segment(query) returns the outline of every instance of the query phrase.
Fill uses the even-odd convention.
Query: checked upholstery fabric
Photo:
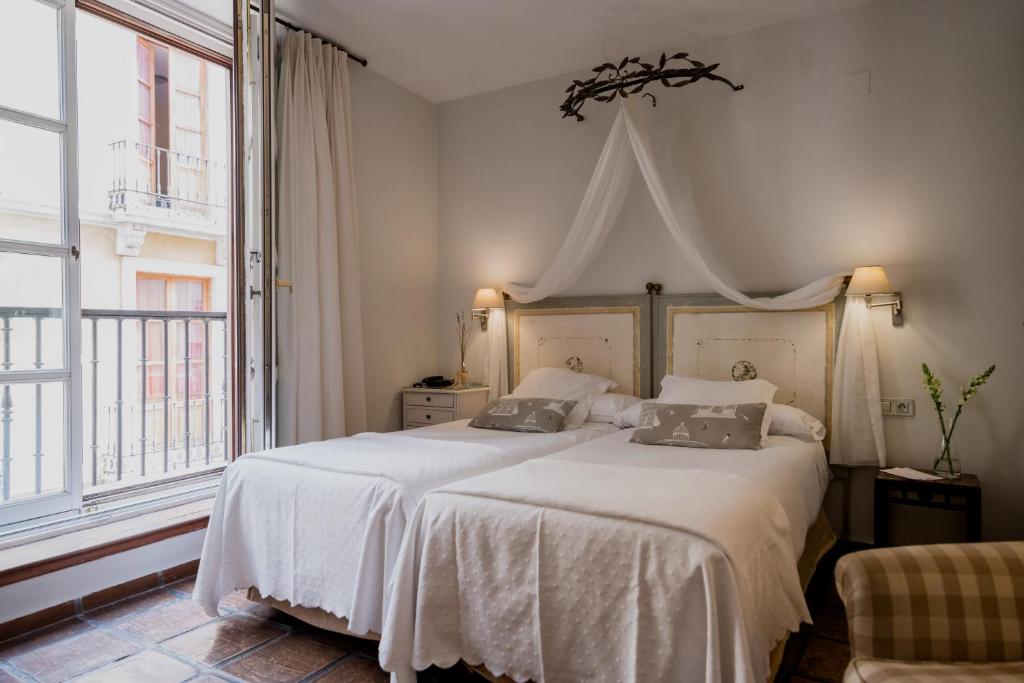
[[[943,680],[975,680],[993,682],[1024,680],[1024,542],[956,544],[883,548],[853,553],[841,558],[836,568],[836,585],[847,611],[850,644],[853,658],[845,674],[845,681],[926,683]]]

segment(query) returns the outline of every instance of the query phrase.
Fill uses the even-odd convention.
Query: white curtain
[[[277,289],[277,445],[285,445],[346,435],[365,430],[366,418],[357,213],[353,170],[349,78],[346,54],[304,33],[289,32],[284,42],[277,99],[278,199],[278,276],[293,282],[293,290]]]
[[[487,380],[489,388],[489,399],[493,400],[509,393],[507,365],[507,332],[505,312],[501,309],[492,309],[489,315],[488,326],[486,337],[488,358],[487,365]]]
[[[833,413],[830,454],[830,462],[847,466],[869,465],[886,466],[886,449],[882,422],[876,340],[869,307],[864,296],[851,296],[847,298],[840,333],[833,382]]]
[[[711,270],[673,209],[655,162],[646,130],[636,116],[634,100],[621,105],[575,219],[565,240],[548,269],[533,287],[509,283],[504,287],[514,301],[529,303],[562,292],[576,282],[604,244],[621,210],[636,163],[665,225],[679,248],[686,263],[712,290],[741,305],[763,310],[794,310],[818,306],[833,300],[842,289],[845,273],[839,273],[822,278],[789,293],[773,298],[751,298],[727,284]],[[876,459],[872,464],[884,463],[885,450],[882,432],[874,333],[865,304],[863,313],[852,297],[843,320],[851,321],[856,333],[841,332],[836,365],[836,378],[843,377],[842,393],[837,380],[834,395],[841,400],[833,406],[833,453],[836,447],[835,436],[841,434],[840,457],[861,460],[872,452]],[[507,360],[492,357],[491,365],[503,365],[507,371]]]
[[[529,303],[560,293],[574,284],[603,246],[621,210],[628,191],[635,164],[630,151],[630,142],[623,120],[624,110],[620,110],[600,156],[595,170],[565,241],[548,269],[533,287],[508,283],[503,288],[516,302]]]

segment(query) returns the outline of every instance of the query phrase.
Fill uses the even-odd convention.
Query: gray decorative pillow
[[[630,439],[632,443],[718,449],[761,449],[761,429],[767,405],[760,403],[709,406],[678,404],[645,403],[642,408],[637,428]]]
[[[488,403],[480,413],[469,422],[469,426],[479,428],[523,432],[531,432],[552,433],[561,430],[566,419],[578,402],[572,400],[533,398],[503,397]]]

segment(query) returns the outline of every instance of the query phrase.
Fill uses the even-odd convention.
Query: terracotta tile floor
[[[245,600],[243,594],[235,594],[222,601],[220,618],[210,618],[189,600],[193,580],[185,580],[81,615],[61,623],[0,644],[0,683],[17,681],[53,683],[69,680],[95,683],[140,681],[158,683],[243,681],[256,683],[322,681],[326,683],[385,683],[389,677],[376,665],[376,643],[318,630],[278,612]],[[780,680],[794,683],[839,681],[849,655],[842,608],[828,582],[818,601],[810,594],[815,622],[792,641]],[[484,680],[458,667],[448,670],[431,669],[419,678],[427,683],[479,683]],[[823,567],[831,578],[831,567]]]
[[[83,614],[50,627],[0,643],[0,683],[27,682],[55,683],[70,680],[92,683],[159,683],[244,681],[253,683],[323,681],[338,683],[386,683],[390,678],[376,665],[376,643],[315,629],[267,607],[246,600],[242,591],[227,597],[220,605],[221,617],[210,618],[189,599],[195,580],[187,579]],[[482,680],[458,667],[451,670],[431,670],[423,678],[430,683],[478,683]]]

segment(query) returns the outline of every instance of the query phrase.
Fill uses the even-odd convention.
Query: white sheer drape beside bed
[[[362,322],[356,205],[352,150],[349,81],[346,54],[305,33],[289,32],[284,42],[278,93],[278,261],[280,277],[293,281],[293,290],[279,290],[277,305],[278,382],[277,391],[277,445],[290,445],[365,431],[366,419]]]
[[[726,283],[712,271],[693,241],[685,224],[676,215],[656,164],[647,133],[634,110],[635,101],[622,103],[578,211],[565,240],[548,269],[533,287],[511,283],[504,287],[514,301],[522,303],[534,302],[564,291],[576,282],[600,250],[615,224],[625,199],[636,164],[666,227],[681,252],[685,264],[713,290],[732,301],[751,308],[767,310],[795,310],[818,306],[833,300],[841,291],[846,273],[839,273],[822,278],[789,293],[774,298],[751,298]],[[875,340],[868,309],[862,300],[851,297],[844,317],[835,369],[831,458],[836,464],[885,464],[885,446],[882,431]],[[489,365],[507,370],[506,358],[492,356]]]

